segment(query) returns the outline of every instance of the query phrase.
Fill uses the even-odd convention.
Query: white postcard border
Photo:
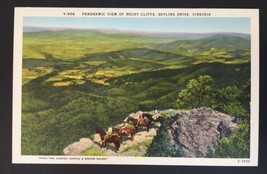
[[[155,9],[111,8],[41,8],[20,7],[15,8],[14,29],[13,78],[13,114],[12,153],[12,163],[45,164],[106,164],[137,165],[184,165],[207,166],[256,166],[258,165],[259,115],[259,9]],[[135,16],[125,16],[125,13],[129,12],[134,13],[134,12],[143,13],[153,13],[157,14],[162,13],[210,13],[212,16],[166,16],[169,17],[197,17],[249,17],[251,20],[251,92],[251,134],[250,157],[249,159],[234,159],[194,158],[182,158],[150,157],[105,157],[66,156],[25,156],[21,155],[21,116],[22,76],[22,45],[23,23],[23,16],[46,16],[69,17],[89,17],[82,15],[82,12],[103,12],[101,13],[112,12],[121,13],[121,16],[104,16],[105,18],[110,17],[137,17]],[[150,18],[157,17],[167,17],[157,15],[155,16],[137,16]],[[102,16],[92,16],[95,17],[104,17]],[[70,15],[66,15],[69,11]],[[71,15],[72,12],[75,15]]]

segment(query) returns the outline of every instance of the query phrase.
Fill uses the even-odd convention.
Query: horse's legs
[[[135,126],[136,132],[138,131],[138,126]]]
[[[106,147],[106,143],[105,139],[102,143],[101,149],[105,149]]]
[[[131,133],[131,141],[135,140],[134,139],[135,133],[136,135],[136,130],[132,130]]]
[[[117,152],[119,150],[120,146],[120,145],[119,141],[114,141],[114,145],[115,145]]]
[[[134,133],[131,133],[131,141],[135,140],[134,139]]]

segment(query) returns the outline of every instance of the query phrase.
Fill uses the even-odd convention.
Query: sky
[[[93,29],[111,29],[127,31],[133,31],[156,32],[179,32],[198,33],[221,32],[232,32],[250,34],[250,18],[232,18],[221,17],[199,18],[182,17],[172,18],[157,18],[159,17],[151,18],[126,18],[120,17],[122,18],[92,17],[24,17],[23,24],[24,26],[47,27],[57,27]]]

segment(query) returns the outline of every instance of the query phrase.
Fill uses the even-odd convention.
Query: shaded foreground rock
[[[202,107],[197,109],[193,109],[189,111],[177,114],[175,118],[171,121],[170,126],[169,134],[171,138],[173,143],[182,147],[182,153],[184,157],[205,157],[207,152],[208,148],[211,147],[223,137],[229,137],[234,130],[234,129],[238,127],[236,123],[233,123],[234,117],[232,117],[223,113],[213,110],[209,108]]]
[[[80,142],[76,142],[67,146],[63,151],[64,155],[74,156],[76,155],[80,155],[82,151],[83,151],[88,148],[92,147],[94,144],[94,143],[91,139],[87,138],[82,138],[78,141]]]
[[[145,128],[139,127],[140,131],[136,134],[133,141],[130,140],[129,137],[124,137],[122,140],[120,149],[117,151],[113,143],[107,143],[107,145],[106,149],[101,149],[101,144],[102,142],[100,138],[99,134],[95,134],[92,136],[92,140],[88,138],[83,138],[78,142],[76,142],[65,147],[63,151],[64,155],[75,156],[79,155],[83,155],[83,152],[89,149],[93,149],[93,154],[95,153],[100,154],[103,156],[144,156],[146,153],[148,149],[150,144],[155,136],[157,135],[157,131],[161,124],[159,123],[153,123],[148,133]]]
[[[151,127],[148,133],[145,129],[140,128],[140,130],[135,136],[133,141],[126,137],[123,138],[120,149],[117,152],[116,150],[113,143],[107,144],[107,148],[103,150],[102,148],[102,151],[100,147],[101,143],[101,140],[98,134],[95,134],[93,139],[98,148],[94,150],[98,150],[97,149],[105,156],[143,156],[145,155],[148,149],[150,144],[155,136],[157,135],[157,131],[160,126],[160,123],[154,123]]]
[[[150,129],[148,133],[146,130],[143,130],[137,133],[133,141],[127,140],[122,143],[117,155],[120,156],[145,156],[150,145],[153,139],[157,134],[157,131],[160,126],[160,123],[155,123]]]

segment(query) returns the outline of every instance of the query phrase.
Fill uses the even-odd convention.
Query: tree
[[[183,156],[182,146],[171,142],[171,138],[169,135],[168,130],[170,123],[171,119],[166,119],[162,124],[162,125],[157,132],[157,135],[153,140],[146,154],[146,156],[159,157],[179,157]]]
[[[209,149],[207,157],[218,158],[248,158],[250,155],[250,90],[250,80],[245,85],[238,87],[234,85],[232,86],[227,86],[221,89],[215,89],[213,83],[214,83],[212,77],[205,75],[199,77],[195,79],[190,80],[186,86],[178,95],[177,103],[181,107],[185,109],[189,109],[202,106],[210,107],[217,110],[238,118],[240,118],[238,122],[239,128],[232,133],[230,137],[225,137],[220,140],[217,144]]]
[[[245,122],[247,121],[243,121],[239,123],[239,128],[234,131],[232,135],[228,138],[222,138],[215,146],[208,150],[208,152],[207,157],[214,158],[249,158],[250,156],[250,128],[249,123]]]
[[[249,80],[242,86],[241,90],[242,88],[240,95],[239,94],[238,98],[240,102],[244,108],[248,113],[250,112],[250,108],[251,94],[250,95],[251,89],[251,80]]]
[[[215,101],[215,91],[213,85],[214,87],[214,81],[212,77],[207,75],[202,75],[204,76],[200,76],[196,79],[193,79],[188,82],[185,89],[181,90],[181,91],[178,95],[177,103],[180,108],[188,109],[193,108],[204,106],[212,107],[214,105]]]
[[[46,60],[51,61],[55,60],[54,59],[54,56],[50,53],[43,52],[43,54]]]
[[[216,91],[216,104],[217,102],[215,109],[233,116],[241,118],[242,117],[246,115],[246,111],[243,106],[241,102],[239,100],[240,97],[243,92],[243,91],[239,89],[235,86],[228,86],[224,88]]]

